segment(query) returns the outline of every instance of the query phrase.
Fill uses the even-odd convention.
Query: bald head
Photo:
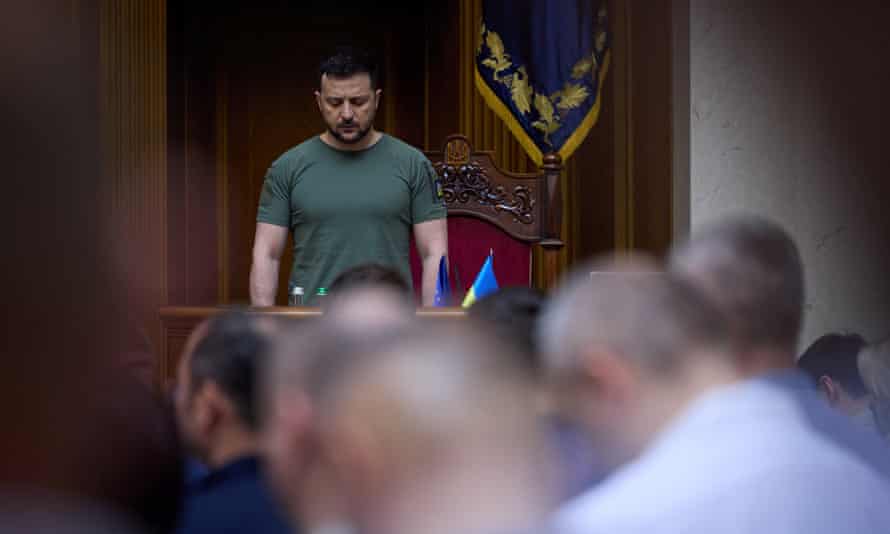
[[[670,270],[689,280],[704,292],[708,297],[729,319],[733,342],[739,349],[761,348],[776,349],[793,357],[801,327],[804,296],[803,267],[797,247],[789,235],[775,223],[752,216],[741,216],[723,220],[696,232],[688,243],[673,252],[670,262]]]

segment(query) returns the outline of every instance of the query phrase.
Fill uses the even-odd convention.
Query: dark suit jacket
[[[262,478],[259,459],[252,456],[238,459],[193,482],[188,488],[178,532],[180,534],[240,533],[263,534],[288,534],[296,532],[287,521],[282,511],[272,497]]]

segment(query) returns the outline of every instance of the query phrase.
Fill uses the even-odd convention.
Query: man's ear
[[[320,111],[322,110],[322,98],[321,94],[319,90],[314,91],[314,93],[316,101],[316,103]]]
[[[208,434],[213,432],[219,425],[221,421],[231,418],[234,414],[234,406],[224,394],[217,384],[210,381],[205,381],[194,394],[194,401],[196,423],[199,430],[202,434]]]
[[[615,352],[607,348],[590,348],[583,354],[582,370],[589,391],[595,398],[594,409],[598,418],[614,416],[621,412],[621,407],[634,400],[637,395],[637,379],[634,368],[628,360]]]
[[[277,424],[283,425],[287,430],[287,434],[290,438],[289,446],[293,447],[298,450],[306,447],[308,440],[313,436],[314,426],[312,404],[308,397],[301,393],[289,394],[285,397],[276,401],[279,405],[276,409]]]
[[[818,386],[829,402],[830,404],[835,405],[841,401],[841,393],[839,388],[828,375],[822,375],[818,381]]]
[[[354,413],[339,416],[337,421],[322,433],[321,442],[325,461],[332,467],[337,479],[352,486],[353,491],[365,495],[372,495],[383,480],[392,479],[399,475],[389,461],[389,455],[397,452],[381,448],[383,444],[377,437],[363,414]]]
[[[375,110],[377,110],[379,106],[380,100],[381,100],[383,91],[379,88],[375,90]]]

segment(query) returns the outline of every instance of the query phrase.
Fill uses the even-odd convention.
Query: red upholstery
[[[502,170],[496,165],[492,151],[475,151],[467,136],[455,134],[447,137],[440,151],[425,152],[440,179],[439,189],[448,209],[449,254],[453,303],[459,305],[492,249],[494,253],[493,268],[500,287],[531,286],[531,245],[542,244],[542,253],[548,256],[558,252],[562,245],[559,236],[562,203],[558,179],[562,168],[560,156],[551,154],[545,157],[541,168],[534,172],[516,173]],[[412,276],[417,296],[421,293],[421,265],[412,241],[410,254]],[[545,285],[552,282],[554,275],[546,267],[553,262],[545,262],[541,275]]]
[[[474,217],[451,216],[448,221],[449,255],[451,284],[455,305],[459,305],[466,292],[472,284],[490,250],[494,251],[493,267],[500,287],[517,286],[531,286],[531,249],[529,244],[513,238],[495,225]],[[411,248],[411,268],[415,291],[419,298],[421,291],[421,264],[412,239]]]

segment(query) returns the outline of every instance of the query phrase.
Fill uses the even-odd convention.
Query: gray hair
[[[796,245],[787,232],[776,223],[755,216],[745,215],[725,219],[696,232],[688,243],[672,252],[669,269],[685,277],[706,293],[728,318],[734,343],[740,348],[769,347],[792,351],[796,348],[802,322],[804,295],[804,279],[802,262]]]
[[[580,369],[585,350],[597,347],[617,352],[637,364],[640,368],[663,374],[673,371],[692,349],[722,348],[726,338],[726,326],[720,313],[690,285],[666,272],[647,272],[608,265],[605,272],[594,263],[577,272],[559,291],[541,317],[539,334],[546,354],[545,364],[550,375],[575,373]]]
[[[886,437],[890,436],[890,337],[882,342],[867,346],[858,354],[858,367],[867,390],[872,396],[872,409],[880,432]]]

